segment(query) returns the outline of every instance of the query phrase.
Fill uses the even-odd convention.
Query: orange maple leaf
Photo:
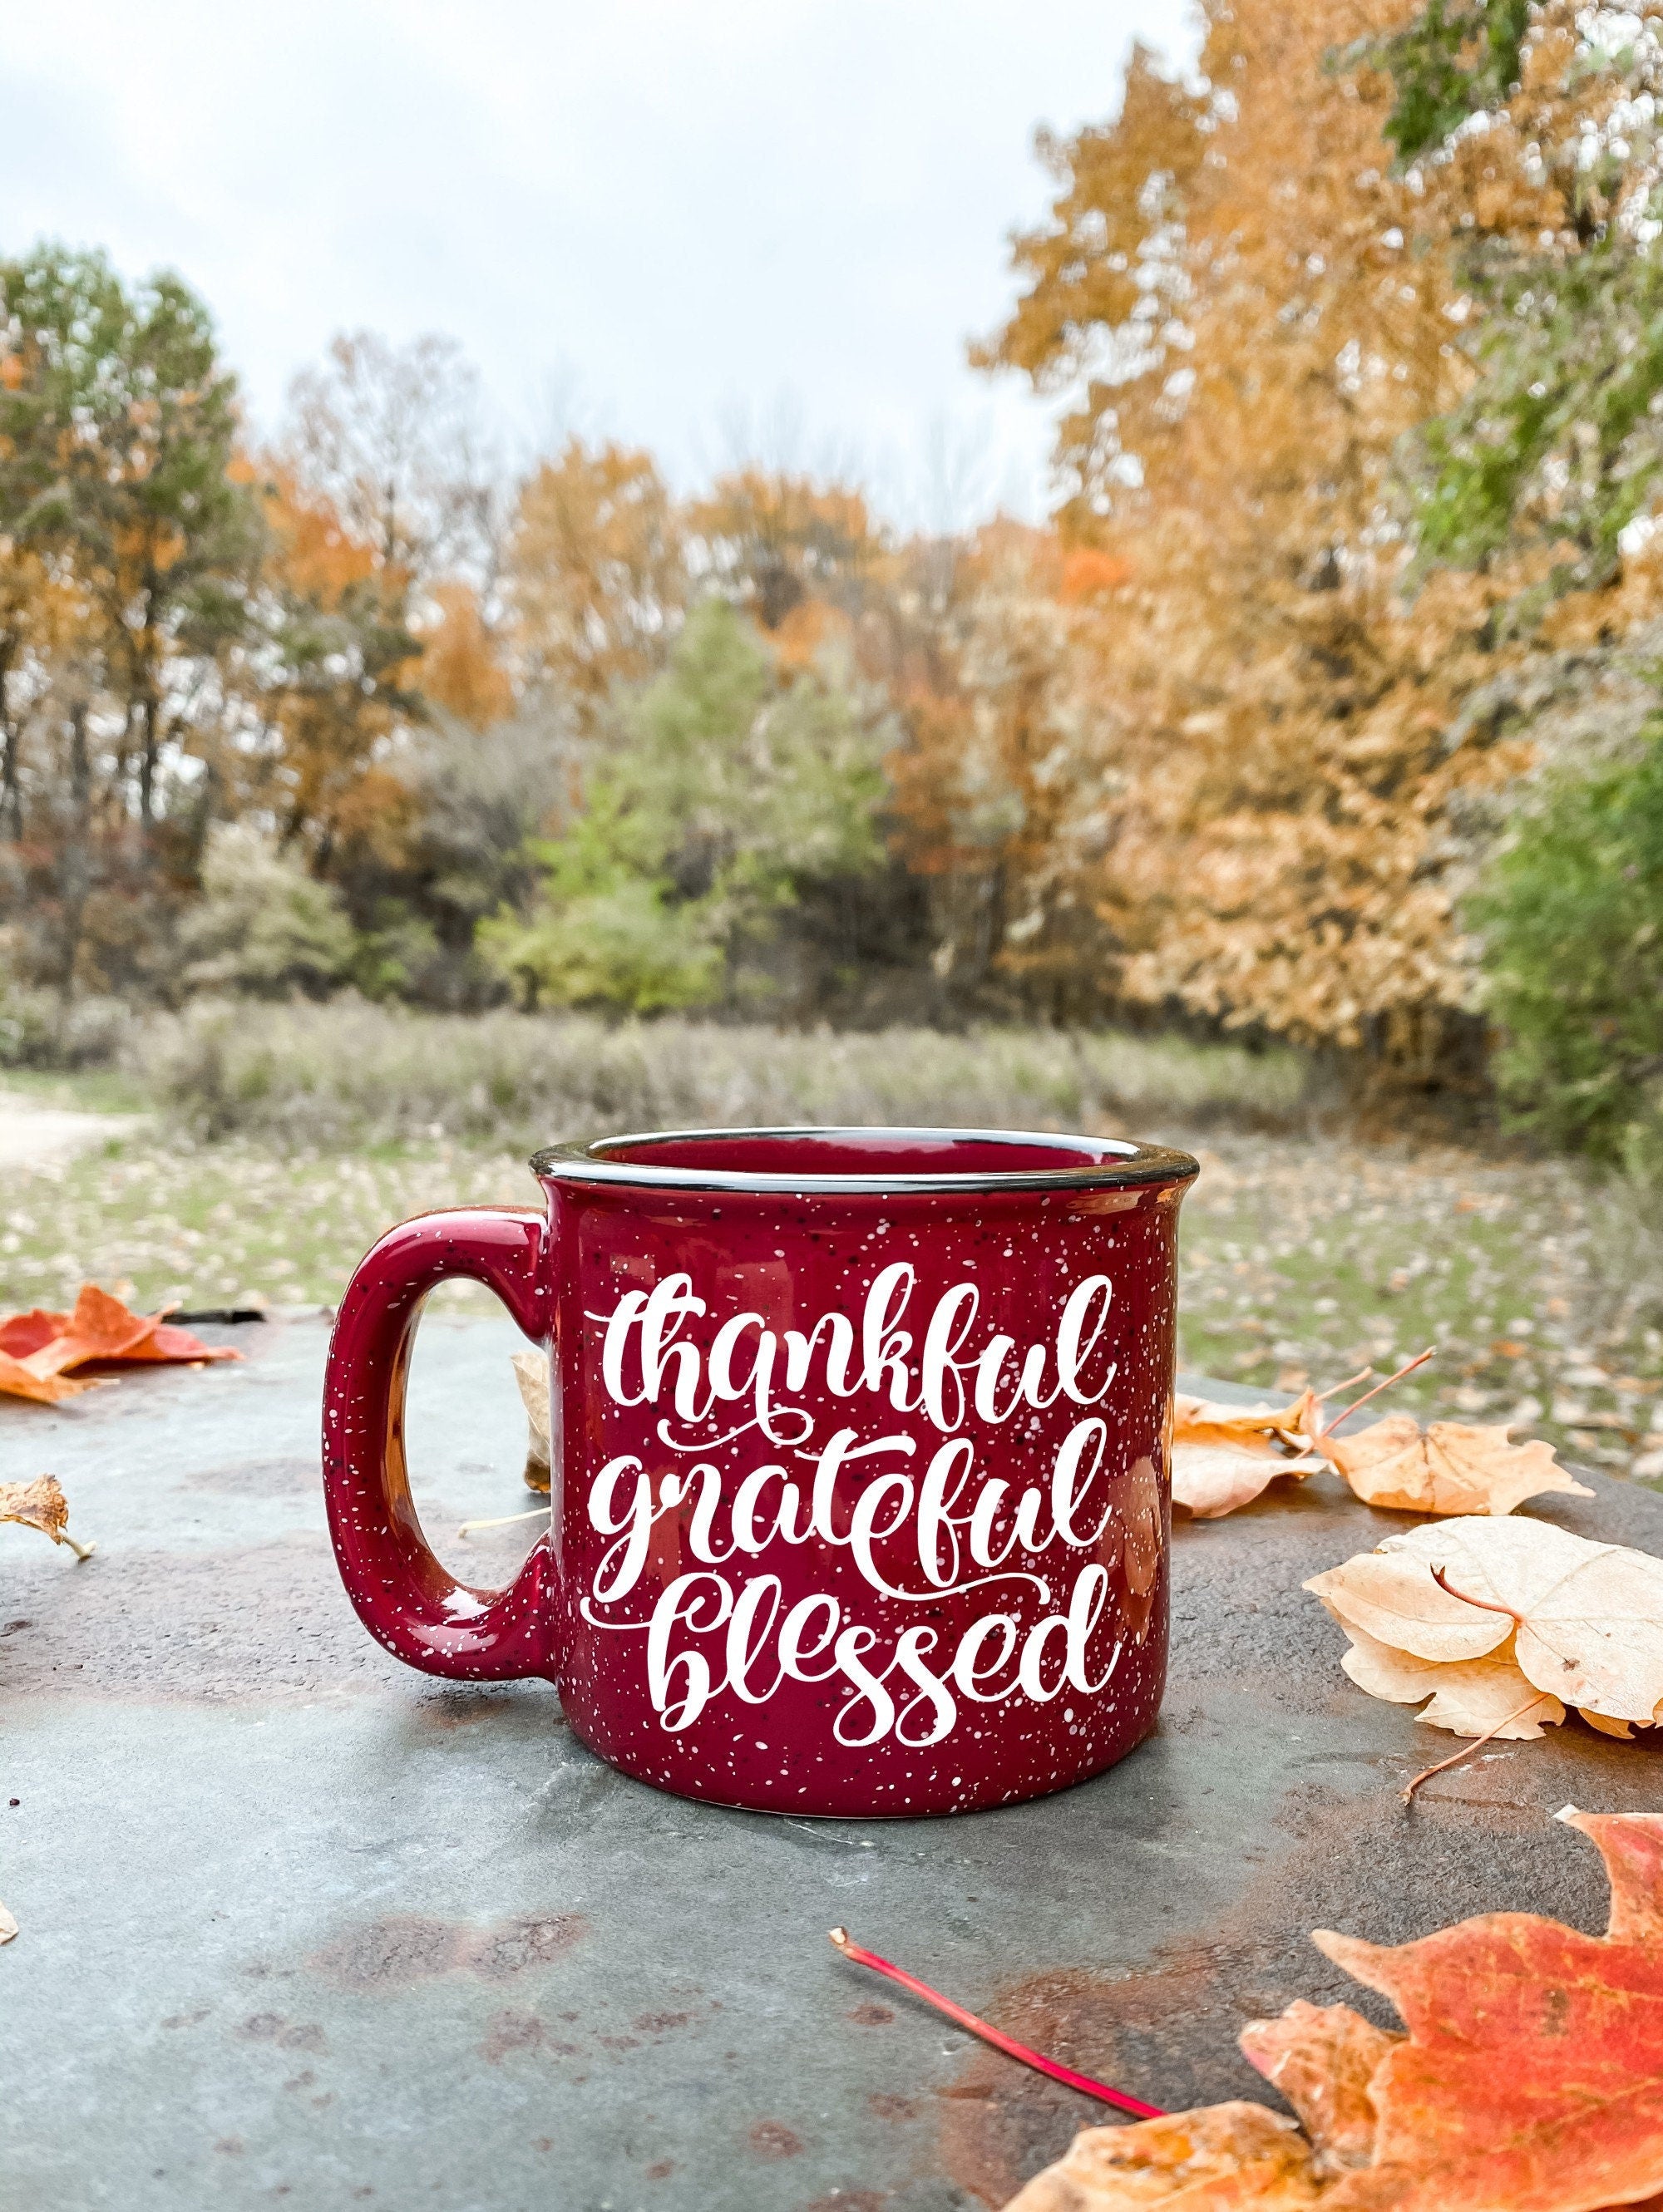
[[[1661,2212],[1663,2182],[1663,1814],[1586,1815],[1569,1808],[1560,1816],[1588,1834],[1602,1854],[1612,1887],[1608,1933],[1597,1938],[1530,1913],[1485,1914],[1402,1946],[1383,1947],[1322,1931],[1313,1939],[1331,1960],[1397,2006],[1408,2033],[1387,2034],[1347,2007],[1294,2003],[1279,2019],[1251,2023],[1240,2038],[1245,2055],[1294,2107],[1305,2130],[1256,2104],[1234,2102],[1081,2133],[1063,2159],[1031,2180],[1006,2212],[1124,2212],[1167,2206],[1177,2212]]]
[[[64,1330],[67,1317],[62,1314],[35,1309],[25,1313],[19,1313],[0,1320],[0,1352],[19,1361],[42,1349]]]
[[[91,1364],[198,1363],[235,1360],[242,1356],[229,1347],[210,1347],[187,1330],[167,1324],[163,1314],[137,1315],[119,1300],[89,1283],[82,1288],[72,1312],[66,1316],[38,1310],[0,1322],[0,1350],[11,1350],[14,1343],[28,1341],[31,1348],[19,1356],[29,1372],[44,1381]],[[51,1334],[41,1334],[50,1323]]]
[[[1663,1815],[1585,1815],[1568,1809],[1562,1817],[1590,1836],[1604,1858],[1612,1888],[1608,1933],[1597,1938],[1534,1914],[1486,1914],[1407,1944],[1387,1948],[1321,1930],[1313,1939],[1336,1964],[1394,2003],[1410,2033],[1386,2055],[1369,2088],[1380,2119],[1372,2165],[1344,2180],[1330,2199],[1336,2212],[1591,2212],[1645,2197],[1663,2188]]]
[[[94,1386],[91,1382],[72,1381],[62,1376],[40,1376],[18,1358],[0,1349],[0,1395],[45,1404],[56,1403]]]

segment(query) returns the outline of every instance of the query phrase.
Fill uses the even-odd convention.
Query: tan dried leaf
[[[1134,2212],[1144,2207],[1217,2207],[1219,2212],[1299,2212],[1319,2202],[1323,2191],[1309,2147],[1292,2122],[1257,2104],[1240,2100],[1123,2126],[1083,2130],[1062,2159],[1035,2177],[1006,2208],[1006,2212]]]
[[[1430,1698],[1417,1720],[1465,1736],[1495,1735],[1498,1740],[1520,1741],[1539,1738],[1544,1726],[1562,1723],[1566,1711],[1563,1704],[1529,1682],[1507,1649],[1481,1659],[1441,1664],[1391,1648],[1343,1621],[1352,1644],[1341,1662],[1348,1676],[1367,1693],[1390,1703],[1416,1704]]]
[[[1173,1443],[1179,1445],[1226,1448],[1273,1455],[1289,1449],[1302,1452],[1317,1431],[1319,1401],[1308,1389],[1285,1407],[1245,1407],[1206,1401],[1180,1394],[1173,1400]]]
[[[68,1504],[60,1486],[53,1476],[42,1476],[27,1484],[0,1484],[0,1523],[9,1522],[38,1529],[57,1543],[67,1544],[81,1560],[91,1555],[92,1546],[82,1547],[67,1530]]]
[[[19,1931],[17,1920],[3,1905],[0,1905],[0,1946],[9,1942],[15,1937]]]
[[[1284,1475],[1301,1479],[1325,1467],[1323,1458],[1307,1453],[1294,1457],[1271,1455],[1269,1452],[1231,1444],[1175,1443],[1172,1452],[1173,1502],[1198,1518],[1222,1517],[1258,1498],[1270,1482]]]
[[[1578,1707],[1580,1717],[1595,1731],[1620,1741],[1634,1741],[1632,1724],[1625,1721],[1612,1720],[1590,1708]]]
[[[1481,1659],[1511,1644],[1512,1656],[1532,1687],[1612,1720],[1651,1725],[1663,1705],[1663,1561],[1627,1547],[1598,1544],[1535,1520],[1473,1516],[1409,1530],[1306,1583],[1343,1625],[1399,1652],[1443,1664]]]
[[[548,1356],[539,1352],[519,1351],[510,1356],[528,1425],[525,1479],[528,1487],[545,1493],[551,1489],[551,1376]]]
[[[1476,1426],[1437,1421],[1423,1433],[1412,1416],[1399,1413],[1380,1419],[1354,1437],[1323,1438],[1321,1448],[1361,1501],[1376,1507],[1440,1515],[1508,1514],[1530,1496],[1555,1492],[1586,1497],[1594,1494],[1557,1465],[1552,1446],[1541,1440],[1512,1445],[1507,1425]]]

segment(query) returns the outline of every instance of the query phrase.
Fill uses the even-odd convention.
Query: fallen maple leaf
[[[0,1320],[0,1352],[21,1360],[42,1349],[64,1330],[66,1316],[36,1309]]]
[[[1311,2148],[1293,2122],[1261,2106],[1243,2100],[1126,2125],[1082,2130],[1063,2158],[1035,2177],[1006,2208],[1006,2212],[1135,2212],[1135,2208],[1167,2207],[1179,2212],[1290,2212],[1322,2203],[1322,2186],[1313,2169]]]
[[[1367,2166],[1373,2156],[1377,2122],[1369,2086],[1383,2059],[1403,2038],[1379,2028],[1347,2005],[1317,2007],[1296,1999],[1278,2018],[1251,2022],[1239,2038],[1240,2046],[1258,2072],[1282,2094],[1297,2112],[1311,2142],[1318,2171],[1336,2172]]]
[[[46,1474],[27,1484],[0,1484],[0,1523],[14,1523],[32,1528],[49,1536],[56,1543],[67,1544],[79,1560],[87,1559],[94,1547],[82,1545],[67,1531],[68,1503],[56,1478]]]
[[[230,1347],[211,1347],[189,1331],[167,1322],[162,1314],[139,1316],[109,1294],[90,1284],[82,1286],[72,1312],[66,1314],[36,1309],[0,1320],[0,1394],[51,1405],[93,1386],[90,1382],[68,1380],[69,1370],[141,1364],[201,1364],[240,1359],[243,1355]]]
[[[90,1381],[72,1381],[62,1376],[40,1376],[18,1358],[0,1349],[0,1395],[45,1404],[54,1404],[96,1386]]]
[[[1663,2184],[1663,1815],[1591,1815],[1562,1814],[1600,1849],[1612,1887],[1608,1934],[1596,1938],[1533,1914],[1485,1914],[1400,1947],[1382,1947],[1322,1930],[1313,1938],[1328,1958],[1396,2005],[1408,2033],[1389,2036],[1347,2008],[1293,2004],[1279,2020],[1251,2023],[1240,2039],[1246,2056],[1295,2106],[1305,2131],[1258,2105],[1236,2101],[1126,2126],[1082,2130],[1063,2159],[1030,2181],[1006,2212],[1610,2212],[1642,2199],[1656,2212]]]
[[[524,1477],[527,1488],[546,1494],[551,1489],[551,1387],[549,1358],[544,1352],[521,1351],[510,1357],[527,1420],[528,1432]]]
[[[1386,2056],[1369,2087],[1380,2121],[1371,2168],[1347,2178],[1332,2196],[1337,2212],[1593,2212],[1648,2196],[1663,2187],[1663,1907],[1659,1882],[1663,1818],[1653,1814],[1587,1816],[1568,1810],[1565,1816],[1600,1849],[1612,1887],[1608,1935],[1596,1938],[1533,1914],[1484,1914],[1421,1940],[1390,1948],[1321,1930],[1313,1939],[1329,1959],[1394,2004],[1410,2033]]]
[[[1173,1399],[1173,1444],[1226,1448],[1273,1455],[1285,1450],[1304,1451],[1317,1426],[1316,1410],[1322,1401],[1308,1389],[1286,1407],[1240,1407],[1179,1394]]]
[[[1319,1409],[1345,1382],[1319,1395],[1307,1389],[1286,1407],[1237,1407],[1179,1395],[1173,1402],[1173,1502],[1199,1517],[1219,1517],[1253,1500],[1280,1474],[1302,1477],[1331,1462],[1361,1500],[1373,1506],[1435,1515],[1508,1514],[1527,1498],[1551,1492],[1582,1496],[1594,1494],[1558,1466],[1551,1446],[1540,1439],[1514,1445],[1506,1425],[1484,1427],[1437,1421],[1425,1431],[1410,1415],[1390,1415],[1351,1437],[1333,1432],[1362,1405],[1434,1356],[1428,1350],[1397,1370],[1323,1426]]]
[[[1325,1459],[1307,1452],[1289,1457],[1224,1443],[1206,1444],[1174,1442],[1172,1452],[1172,1492],[1173,1503],[1197,1518],[1221,1517],[1253,1501],[1274,1480],[1288,1475],[1299,1479],[1325,1468]]]
[[[1538,1739],[1545,1726],[1562,1723],[1567,1711],[1562,1702],[1532,1684],[1507,1650],[1478,1658],[1441,1664],[1391,1647],[1343,1620],[1352,1643],[1340,1663],[1350,1679],[1368,1693],[1389,1703],[1418,1704],[1430,1698],[1416,1717],[1420,1722],[1460,1735],[1518,1741]]]
[[[89,1364],[204,1363],[240,1359],[242,1355],[231,1347],[211,1347],[187,1330],[167,1323],[164,1312],[141,1316],[94,1285],[82,1287],[73,1311],[67,1316],[35,1314],[18,1317],[37,1331],[44,1320],[58,1322],[58,1333],[26,1356],[24,1363],[34,1374],[47,1377]]]
[[[1363,1503],[1380,1507],[1446,1516],[1507,1515],[1527,1498],[1552,1491],[1585,1497],[1595,1494],[1557,1465],[1552,1446],[1541,1439],[1513,1445],[1507,1425],[1476,1426],[1437,1421],[1423,1432],[1413,1417],[1399,1413],[1380,1419],[1354,1437],[1325,1437],[1319,1447]]]
[[[1308,1389],[1287,1406],[1240,1407],[1180,1394],[1173,1399],[1172,1491],[1173,1504],[1200,1518],[1221,1517],[1257,1498],[1271,1481],[1284,1475],[1300,1479],[1323,1468],[1325,1461],[1312,1453],[1321,1401]]]
[[[1626,1547],[1594,1543],[1545,1522],[1513,1518],[1467,1517],[1409,1530],[1304,1583],[1351,1635],[1442,1668],[1496,1656],[1512,1660],[1528,1687],[1611,1722],[1652,1725],[1663,1705],[1663,1561]],[[1366,1689],[1372,1657],[1365,1650],[1347,1669]],[[1470,1711],[1435,1722],[1466,1734]]]

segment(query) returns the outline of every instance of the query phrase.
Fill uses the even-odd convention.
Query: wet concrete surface
[[[83,1567],[24,1530],[0,1529],[0,1893],[22,1930],[0,1954],[0,2203],[62,2211],[435,2205],[445,2212],[880,2212],[998,2205],[1099,2112],[835,1958],[825,1935],[836,1923],[1068,2063],[1167,2106],[1265,2091],[1234,2047],[1239,2025],[1291,2000],[1357,1995],[1305,1939],[1314,1925],[1394,1942],[1482,1909],[1533,1909],[1599,1929],[1605,1892],[1593,1849],[1549,1816],[1562,1803],[1629,1810],[1658,1803],[1657,1752],[1568,1726],[1535,1744],[1489,1747],[1402,1806],[1403,1780],[1456,1742],[1361,1694],[1338,1669],[1344,1639],[1299,1583],[1398,1527],[1323,1477],[1176,1535],[1173,1674],[1159,1734],[1118,1768],[1069,1794],[1001,1812],[911,1823],[811,1822],[718,1810],[670,1798],[613,1773],[573,1740],[547,1686],[447,1686],[403,1670],[356,1624],[333,1573],[315,1474],[323,1325],[297,1322],[216,1334],[249,1350],[239,1366],[133,1376],[55,1411],[0,1403],[0,1480],[57,1473],[95,1557]],[[411,1416],[417,1502],[446,1560],[478,1583],[507,1578],[535,1524],[456,1541],[461,1518],[519,1510],[523,1443],[505,1322],[434,1311],[417,1345]],[[1593,1477],[1594,1498],[1544,1500],[1542,1518],[1663,1553],[1663,1499]]]

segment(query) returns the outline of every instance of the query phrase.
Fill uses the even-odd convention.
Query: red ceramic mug
[[[850,1816],[926,1814],[1017,1802],[1075,1784],[1122,1758],[1154,1724],[1165,1671],[1177,1211],[1197,1164],[1183,1153],[1101,1139],[979,1131],[866,1129],[721,1130],[627,1137],[537,1155],[547,1213],[486,1207],[431,1213],[397,1226],[366,1255],[345,1293],[330,1347],[324,1419],[325,1486],[338,1563],[360,1618],[393,1653],[425,1673],[475,1680],[548,1677],[579,1737],[620,1770],[664,1789],[740,1808]],[[503,1592],[457,1583],[425,1546],[409,1492],[402,1438],[405,1371],[419,1302],[438,1281],[461,1275],[486,1283],[551,1360],[552,1527]]]

